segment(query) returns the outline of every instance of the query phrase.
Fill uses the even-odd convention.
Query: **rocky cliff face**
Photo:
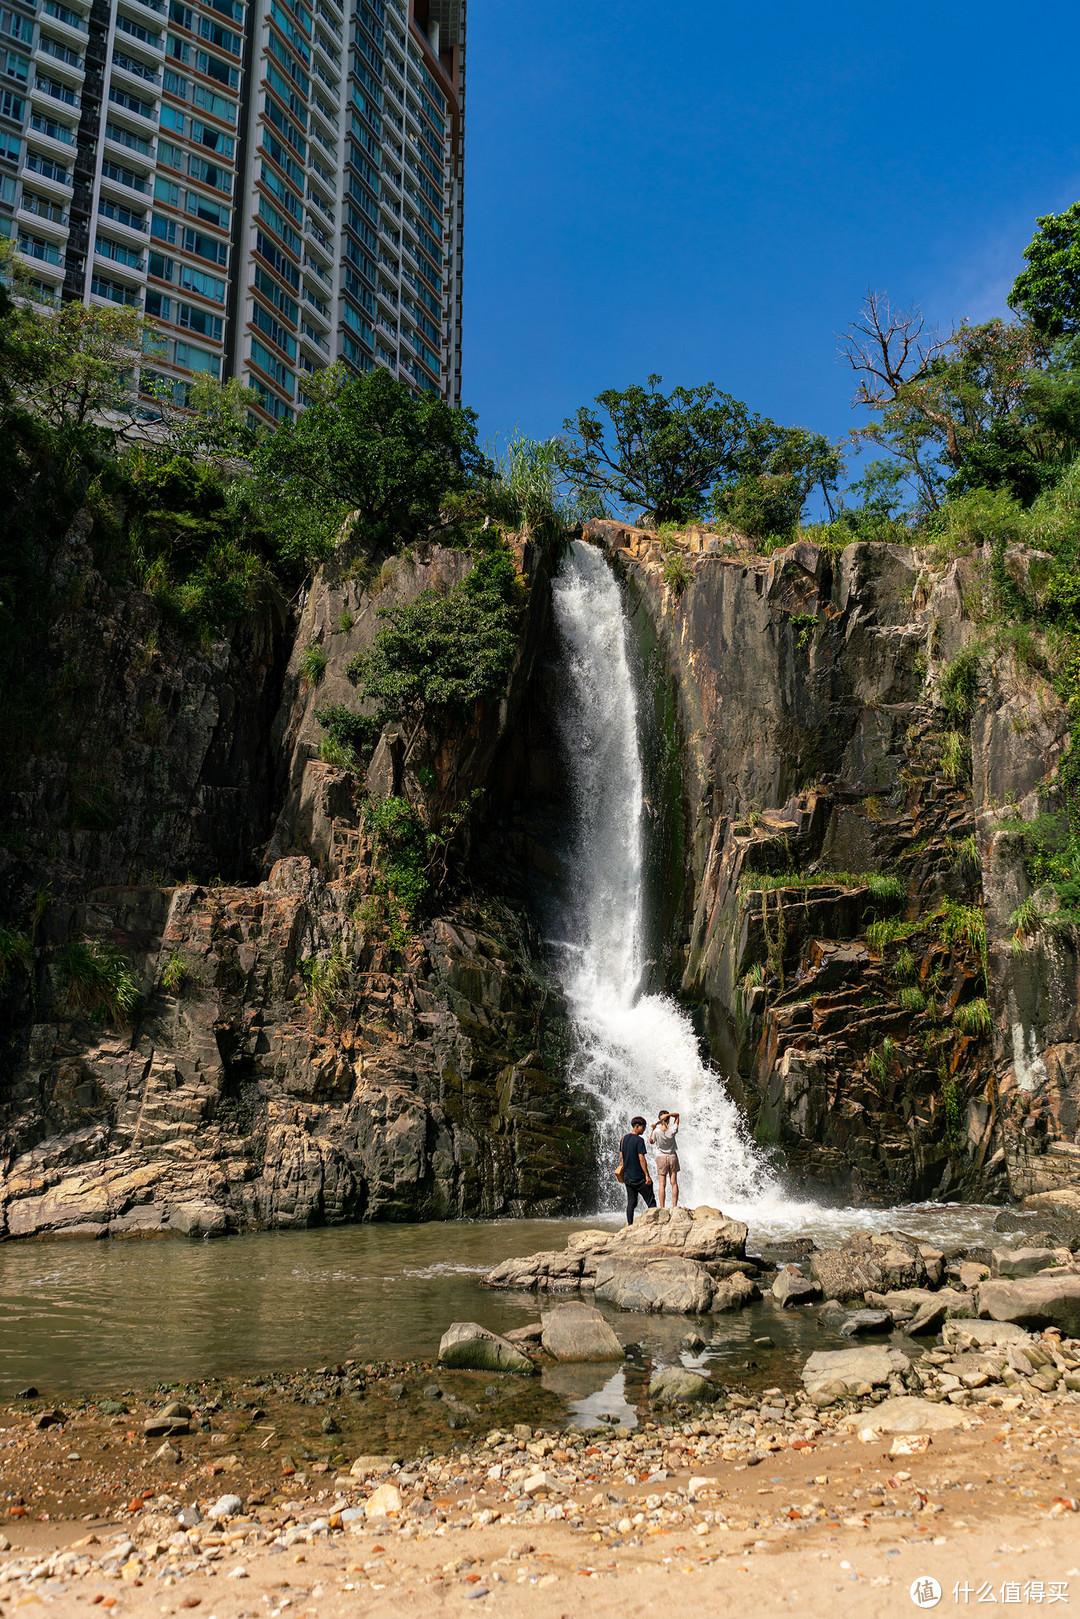
[[[938,700],[941,671],[975,633],[964,603],[978,582],[976,564],[956,564],[934,577],[908,547],[855,544],[836,557],[803,542],[761,558],[699,531],[675,541],[683,565],[675,571],[655,534],[597,522],[590,536],[607,547],[626,584],[647,658],[669,691],[684,754],[685,872],[681,951],[683,993],[699,1003],[713,1054],[740,1096],[761,1141],[778,1145],[802,1184],[882,1197],[1024,1195],[1069,1185],[1080,1171],[1077,1117],[1080,1090],[1077,932],[1043,933],[1018,952],[1009,917],[1031,890],[1011,822],[1035,814],[1049,792],[1066,737],[1064,715],[1049,687],[1003,662],[981,685],[968,734],[949,730]]]
[[[77,679],[79,696],[47,750],[30,759],[7,818],[16,831],[2,856],[5,911],[34,947],[33,966],[17,954],[6,967],[1,1203],[4,1234],[139,1235],[347,1221],[569,1211],[588,1199],[587,1116],[565,1086],[565,1015],[522,916],[482,884],[413,934],[392,931],[374,900],[379,878],[364,815],[365,792],[383,798],[402,789],[402,748],[393,731],[382,737],[364,773],[321,762],[316,707],[356,699],[344,667],[376,634],[378,607],[458,582],[472,562],[465,553],[434,547],[388,562],[371,583],[341,567],[321,574],[293,622],[271,605],[229,639],[195,650],[171,633],[148,597],[114,593],[83,566],[81,587],[55,625],[56,646],[42,677],[58,691]],[[444,811],[486,786],[498,748],[517,720],[549,606],[545,556],[523,545],[517,555],[529,589],[515,667],[501,700],[485,704],[430,751],[428,801]],[[72,941],[125,962],[138,980],[140,1008],[129,1021],[107,996],[80,994],[68,966]],[[321,679],[304,679],[304,652],[321,647]]]

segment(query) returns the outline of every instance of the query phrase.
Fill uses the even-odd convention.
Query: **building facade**
[[[144,312],[155,338],[141,377],[145,388],[164,382],[181,400],[194,377],[237,378],[253,389],[265,420],[288,420],[303,407],[311,378],[337,359],[358,373],[380,365],[409,385],[460,404],[465,0],[182,0],[0,0],[0,232],[11,237],[42,301],[130,306]]]

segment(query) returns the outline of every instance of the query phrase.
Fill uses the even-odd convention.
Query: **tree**
[[[1028,319],[1042,338],[1049,340],[1080,335],[1080,203],[1073,203],[1064,213],[1037,218],[1038,231],[1023,253],[1028,267],[1017,276],[1010,293],[1008,304]]]
[[[896,457],[916,486],[922,507],[935,511],[946,491],[958,492],[977,486],[1006,488],[1027,503],[1050,484],[1080,445],[1080,397],[1073,374],[1057,362],[1031,323],[1010,323],[997,319],[976,325],[963,323],[948,334],[927,330],[919,310],[896,311],[885,295],[868,292],[861,317],[844,336],[845,356],[859,378],[853,402],[874,412],[879,418],[852,436],[879,445]]]
[[[429,588],[411,601],[379,611],[384,622],[370,649],[352,660],[346,673],[360,689],[363,700],[376,704],[378,722],[401,721],[407,726],[405,757],[410,755],[431,716],[437,713],[462,715],[476,702],[501,690],[512,668],[516,643],[514,629],[520,594],[515,567],[509,555],[501,550],[484,554],[461,583],[444,593]]]
[[[135,421],[138,401],[133,377],[143,357],[143,321],[133,308],[103,308],[66,302],[59,310],[43,310],[24,300],[15,304],[9,314],[7,363],[15,397],[50,427],[105,428],[122,435]]]
[[[708,493],[719,480],[735,476],[749,460],[760,458],[759,441],[766,426],[742,404],[710,384],[693,388],[676,387],[668,397],[659,392],[660,376],[651,374],[646,387],[635,385],[622,391],[607,389],[595,398],[608,418],[608,425],[586,406],[564,422],[565,439],[561,454],[563,472],[583,496],[598,497],[602,503],[641,508],[657,523],[688,521],[703,514]]]
[[[313,401],[295,421],[281,424],[254,452],[254,469],[263,502],[292,534],[292,546],[318,556],[349,512],[357,512],[356,535],[370,549],[409,542],[437,522],[441,499],[448,491],[463,490],[488,467],[477,445],[475,412],[453,408],[432,393],[417,396],[379,367],[359,378],[347,377],[342,367],[333,367],[306,384]]]

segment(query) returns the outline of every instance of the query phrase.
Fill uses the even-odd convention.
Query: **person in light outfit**
[[[667,1184],[670,1180],[672,1208],[677,1207],[679,1200],[678,1173],[680,1168],[676,1139],[679,1126],[680,1114],[661,1110],[650,1134],[650,1141],[657,1148],[656,1167],[659,1185],[659,1207],[664,1209]]]

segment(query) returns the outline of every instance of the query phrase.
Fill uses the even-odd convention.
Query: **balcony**
[[[72,109],[78,109],[81,105],[81,98],[75,89],[59,80],[41,75],[36,75],[32,95],[46,97],[51,104],[60,103]]]
[[[63,207],[45,197],[33,194],[26,194],[25,190],[18,209],[19,217],[32,216],[43,222],[50,231],[61,231],[68,226],[68,213]]]
[[[64,152],[64,156],[70,161],[75,143],[74,133],[70,128],[43,114],[31,112],[30,127],[36,135],[51,143]]]
[[[88,32],[88,19],[73,9],[60,3],[60,0],[45,0],[41,15],[49,20],[49,26],[55,29],[60,36],[75,42],[84,43]]]

